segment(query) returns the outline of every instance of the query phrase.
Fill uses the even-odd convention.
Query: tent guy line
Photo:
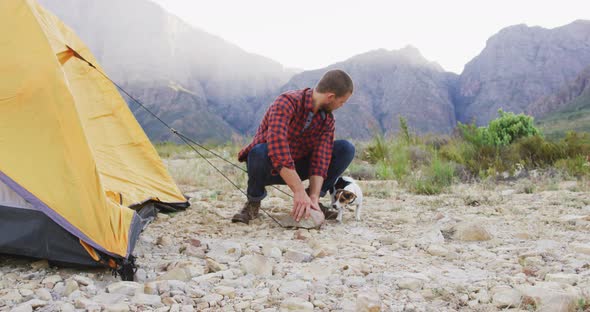
[[[247,170],[228,160],[188,137],[177,130],[171,127],[154,113],[150,110],[138,100],[130,94],[122,87],[112,80],[105,74],[97,68],[90,62],[84,58],[69,46],[66,47],[71,50],[74,56],[87,64],[94,69],[112,83],[124,93],[132,100],[139,105],[155,118],[159,121],[173,133],[179,137],[182,141],[192,149],[239,191],[245,195],[247,194],[234,182],[218,168],[212,163],[200,152],[190,143],[192,143],[205,150],[235,167],[247,173]],[[285,226],[264,209],[260,208],[263,212],[282,228],[294,228],[292,227]],[[273,187],[287,196],[292,197],[292,196],[274,185]]]

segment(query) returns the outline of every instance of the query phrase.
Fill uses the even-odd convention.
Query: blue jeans
[[[268,152],[268,147],[266,143],[262,143],[254,146],[248,154],[247,159],[248,182],[247,195],[249,201],[259,202],[268,195],[264,186],[281,184],[282,185],[286,184],[280,175],[271,175],[272,165]],[[328,170],[327,177],[324,181],[320,193],[320,197],[323,197],[333,186],[336,181],[342,174],[353,160],[355,152],[355,148],[349,141],[343,140],[335,140],[333,146],[332,156]],[[296,161],[295,162],[296,171],[302,181],[309,178],[310,162],[309,156]]]

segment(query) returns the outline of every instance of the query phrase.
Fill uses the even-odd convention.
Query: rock
[[[180,268],[175,268],[165,273],[157,278],[157,280],[161,281],[168,280],[173,280],[186,281],[184,282],[191,280],[192,276],[191,275],[187,270],[186,268],[182,267]]]
[[[288,214],[282,214],[273,216],[280,222],[281,226],[282,225],[286,227],[298,228],[307,229],[319,229],[324,222],[323,213],[311,209],[311,217],[307,219],[302,218],[298,223]]]
[[[486,289],[482,289],[475,295],[475,299],[477,299],[479,303],[487,304],[488,303],[491,301],[491,298],[487,290]]]
[[[235,309],[239,311],[242,311],[247,309],[250,308],[251,303],[249,302],[251,301],[243,301],[236,304],[235,305]]]
[[[210,250],[207,254],[207,256],[217,262],[222,263],[229,263],[237,261],[242,255],[242,249],[240,243],[230,242],[218,242],[210,244]]]
[[[39,260],[41,261],[36,261],[30,264],[32,269],[35,270],[47,269],[49,268],[49,264],[47,260]]]
[[[80,285],[86,286],[93,285],[94,283],[90,278],[83,276],[77,275],[72,278]]]
[[[40,288],[42,289],[37,289],[35,292],[35,296],[41,300],[48,301],[52,301],[53,299],[51,294],[49,290],[44,288]]]
[[[453,238],[463,241],[483,241],[490,240],[492,237],[490,233],[479,223],[473,222],[463,222],[458,224],[453,227],[454,231]]]
[[[47,306],[48,302],[43,300],[37,299],[33,299],[26,302],[26,304],[28,304],[34,309],[41,307]]]
[[[553,312],[567,312],[575,310],[576,298],[561,290],[559,284],[555,285],[548,284],[543,286],[523,286],[518,288],[522,295],[534,301],[538,311]]]
[[[63,294],[66,296],[68,296],[75,291],[79,289],[78,283],[74,280],[68,280],[65,285],[65,289]]]
[[[79,290],[76,290],[73,292],[68,296],[66,297],[71,301],[73,301],[79,298],[86,298],[83,293]]]
[[[156,306],[161,306],[162,304],[160,296],[156,295],[151,295],[140,293],[138,293],[132,298],[131,303],[134,304],[138,304]]]
[[[418,278],[406,277],[407,278],[402,278],[397,281],[397,286],[401,288],[402,289],[406,289],[413,290],[413,291],[421,289],[424,283],[424,281]]]
[[[102,293],[92,298],[91,300],[97,303],[107,305],[112,305],[122,303],[125,301],[126,297],[124,294],[122,294]]]
[[[34,294],[34,292],[32,290],[28,289],[21,289],[19,292],[21,296],[22,296],[24,300],[28,300],[32,298]]]
[[[554,273],[556,274],[546,274],[545,276],[545,280],[555,282],[567,284],[571,285],[575,285],[578,281],[579,280],[579,276],[575,274]]]
[[[26,303],[19,305],[9,311],[13,312],[32,312],[33,310],[32,306],[30,304]]]
[[[434,256],[444,256],[442,257],[449,255],[449,251],[444,247],[440,245],[436,245],[435,244],[428,246],[428,247],[426,251],[431,255]]]
[[[495,306],[499,308],[509,308],[518,307],[521,302],[521,296],[520,292],[514,289],[507,287],[502,287],[494,290],[493,293],[492,300]]]
[[[281,250],[272,243],[265,243],[263,246],[262,251],[264,256],[275,259],[280,260],[282,256],[282,254]]]
[[[514,237],[522,240],[528,240],[532,239],[532,236],[528,233],[524,232],[520,232],[515,234],[514,233]]]
[[[578,305],[575,297],[568,295],[555,295],[550,297],[542,299],[541,303],[538,307],[538,311],[543,312],[570,312],[577,311]]]
[[[75,301],[75,308],[80,309],[85,309],[87,310],[94,309],[97,307],[99,307],[99,312],[100,310],[100,306],[96,303],[86,298],[82,298],[77,298]]]
[[[370,292],[362,292],[357,295],[356,306],[356,311],[363,312],[376,312],[381,311],[381,301],[377,292],[375,290]]]
[[[415,245],[418,247],[423,248],[427,248],[429,245],[434,244],[440,244],[444,243],[445,240],[440,229],[441,228],[435,227],[422,235],[421,238],[416,241]]]
[[[23,298],[19,291],[15,289],[7,292],[4,295],[0,296],[0,300],[6,301],[19,302],[23,299]]]
[[[289,281],[283,282],[279,289],[280,292],[286,294],[299,294],[308,290],[309,284],[310,283],[299,280],[292,280],[294,281]]]
[[[392,235],[383,235],[379,237],[379,241],[384,245],[391,245],[395,244],[398,240],[399,238]]]
[[[296,250],[288,249],[285,253],[284,258],[285,260],[293,262],[308,262],[312,259],[310,254],[302,252]]]
[[[272,260],[265,257],[261,255],[248,255],[243,257],[240,261],[240,263],[242,270],[245,274],[252,274],[256,276],[264,277],[268,277],[272,276],[272,271],[274,266],[274,262]]]
[[[583,244],[577,243],[573,243],[569,246],[577,253],[578,253],[590,255],[590,244]]]
[[[59,308],[59,311],[64,312],[75,312],[76,310],[76,308],[70,303],[66,303],[68,302],[61,304]]]
[[[206,258],[206,266],[209,272],[217,272],[225,270],[227,270],[227,266],[219,263],[214,260],[210,258]]]
[[[105,305],[105,312],[125,312],[130,311],[128,304],[123,303],[120,303],[116,304],[109,304]]]
[[[183,252],[185,254],[189,256],[194,257],[200,258],[202,259],[206,257],[206,254],[204,248],[200,248],[192,246],[193,245],[190,245],[186,246]]]
[[[170,237],[166,236],[161,236],[156,240],[156,244],[161,246],[164,247],[170,247],[174,245],[174,243]]]
[[[282,301],[280,307],[280,311],[289,311],[308,312],[312,312],[313,310],[313,304],[309,302],[303,301],[301,299],[295,298],[289,298]]]
[[[144,289],[143,285],[135,282],[127,281],[123,281],[121,282],[116,282],[111,284],[106,287],[108,292],[114,294],[121,294],[125,295],[132,296],[137,293],[143,293]]]
[[[223,296],[226,296],[232,299],[235,297],[235,289],[232,287],[222,286],[218,286],[214,288],[214,292]]]
[[[328,278],[332,275],[333,271],[331,267],[321,264],[317,263],[312,263],[306,267],[302,271],[303,275],[303,279],[309,281],[316,280],[316,281],[320,280],[324,280]]]
[[[61,276],[57,275],[52,275],[47,277],[42,280],[42,284],[50,284],[54,285],[62,280]]]
[[[143,282],[147,281],[148,277],[147,273],[144,269],[140,268],[136,271],[135,275],[135,279],[139,282]]]
[[[516,193],[516,190],[512,189],[506,189],[508,190],[504,190],[499,193],[503,196],[508,196],[512,195]]]
[[[191,305],[183,305],[181,309],[181,312],[192,312],[194,311],[194,307]]]
[[[223,296],[218,294],[209,294],[200,299],[203,301],[201,302],[206,302],[210,305],[208,306],[216,306],[218,302],[222,301],[223,300]]]

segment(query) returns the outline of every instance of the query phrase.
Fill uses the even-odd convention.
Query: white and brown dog
[[[360,213],[361,215],[363,197],[362,192],[355,180],[350,177],[345,176],[343,177],[339,177],[335,183],[334,188],[330,190],[332,203],[332,207],[338,210],[337,221],[341,223],[342,221],[342,216],[344,209],[350,205],[356,205],[355,214],[355,219],[360,222]]]

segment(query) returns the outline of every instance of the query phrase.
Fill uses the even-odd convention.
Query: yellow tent
[[[187,201],[173,181],[149,140],[113,84],[101,74],[102,70],[89,50],[75,34],[55,16],[48,12],[33,0],[1,0],[0,5],[0,23],[3,29],[0,39],[0,253],[20,254],[63,262],[86,263],[97,261],[110,264],[129,257],[144,223],[138,213],[139,208],[153,205],[183,208],[188,206]],[[66,242],[64,237],[76,242],[76,250]],[[92,69],[82,58],[97,66]]]

